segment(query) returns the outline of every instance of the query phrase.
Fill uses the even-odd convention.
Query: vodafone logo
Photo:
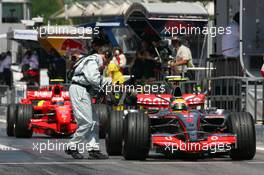
[[[162,99],[158,98],[139,98],[138,101],[138,103],[142,104],[146,104],[161,105],[166,105],[170,104],[166,101]],[[166,100],[170,100],[169,98],[165,98]]]

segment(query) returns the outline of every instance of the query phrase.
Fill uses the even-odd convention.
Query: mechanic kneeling
[[[76,159],[83,159],[83,156],[78,149],[78,145],[83,144],[81,148],[85,148],[88,152],[90,158],[95,159],[106,159],[109,157],[101,153],[99,147],[99,135],[98,137],[99,130],[98,117],[93,115],[96,114],[92,112],[91,100],[91,96],[102,87],[112,82],[111,78],[105,78],[100,74],[100,70],[109,63],[111,56],[111,52],[110,48],[106,46],[102,46],[98,51],[98,54],[94,54],[81,59],[74,65],[75,69],[72,79],[72,83],[69,89],[69,93],[74,115],[78,124],[78,128],[73,137],[69,142],[67,148],[65,152],[71,156]]]

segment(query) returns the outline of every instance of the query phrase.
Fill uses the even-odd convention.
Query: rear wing
[[[188,106],[203,106],[205,102],[205,99],[206,95],[204,94],[183,94],[182,97],[186,102]]]
[[[30,100],[50,100],[53,96],[53,92],[51,91],[27,91],[27,99]],[[61,97],[65,98],[64,99],[64,100],[68,100],[70,99],[69,96],[69,92],[67,91],[62,91],[61,93]]]
[[[151,94],[138,94],[137,97],[137,104],[144,105],[161,105],[168,106],[169,104],[169,102],[172,97],[172,95],[170,94],[159,94],[161,95]],[[167,100],[165,100],[161,99],[163,98]],[[158,98],[157,95],[158,96],[160,96]],[[162,97],[160,98],[159,98],[160,97]]]
[[[150,106],[155,107],[161,107],[163,108],[168,107],[170,99],[174,96],[170,94],[162,94],[158,95],[154,94],[138,94],[137,97],[137,104],[150,107]],[[199,106],[203,106],[205,104],[206,96],[205,94],[183,94],[182,97],[185,100],[187,105],[191,107]]]

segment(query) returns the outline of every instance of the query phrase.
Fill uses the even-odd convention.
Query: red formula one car
[[[60,85],[52,85],[47,87],[41,88],[39,90],[27,91],[26,98],[22,99],[19,104],[9,104],[7,112],[7,136],[13,136],[27,138],[31,137],[33,133],[37,133],[49,135],[58,137],[69,136],[75,132],[77,128],[77,125],[73,116],[71,105],[68,92]]]
[[[106,144],[107,152],[111,155],[123,155],[125,159],[132,160],[144,160],[148,155],[150,148],[154,149],[158,152],[170,156],[175,156],[185,154],[209,156],[216,156],[220,154],[228,155],[233,159],[244,160],[251,159],[255,156],[256,148],[256,141],[254,121],[249,113],[243,112],[230,112],[225,110],[215,109],[199,110],[190,108],[188,105],[194,105],[192,101],[186,101],[177,92],[178,96],[173,96],[169,94],[162,94],[158,95],[152,94],[138,94],[137,99],[137,103],[139,107],[137,110],[117,111],[113,111],[109,119],[109,123],[106,134]],[[202,103],[197,99],[196,104]]]

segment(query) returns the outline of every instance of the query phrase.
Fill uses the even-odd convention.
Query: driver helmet
[[[43,105],[45,102],[45,100],[40,100],[37,104],[37,106],[43,106]]]
[[[180,98],[175,98],[177,99],[174,99],[171,105],[172,110],[174,111],[178,111],[187,110],[188,106],[187,108],[186,101],[184,99]]]

